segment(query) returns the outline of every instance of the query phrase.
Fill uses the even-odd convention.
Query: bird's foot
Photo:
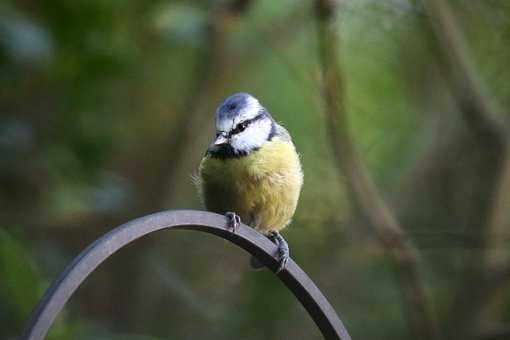
[[[278,256],[279,266],[277,269],[276,273],[278,273],[285,269],[287,263],[290,257],[290,252],[288,243],[286,241],[279,232],[275,231],[271,231],[268,235],[268,237],[271,241],[277,245],[277,252]]]
[[[241,219],[240,216],[233,212],[228,212],[224,215],[227,219],[227,228],[234,233],[236,233],[241,223]]]

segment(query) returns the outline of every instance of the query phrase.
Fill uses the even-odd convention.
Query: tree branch
[[[510,146],[507,144],[505,156],[502,168],[500,172],[500,176],[498,180],[496,192],[494,196],[494,202],[489,216],[488,229],[488,247],[499,247],[502,243],[502,234],[507,234],[508,228],[510,225],[510,213],[508,207],[510,207]],[[501,259],[491,259],[491,256],[487,253],[486,264],[489,268],[500,265],[498,262]],[[508,254],[504,261],[508,263]],[[506,250],[506,247],[501,247]]]
[[[352,197],[370,223],[381,242],[390,254],[397,269],[404,296],[414,338],[419,339],[439,339],[439,330],[438,326],[428,302],[418,268],[417,251],[397,221],[379,193],[373,181],[367,172],[356,150],[348,129],[348,118],[346,113],[344,97],[344,84],[338,60],[338,38],[334,25],[335,5],[333,0],[316,0],[316,12],[320,60],[323,77],[323,95],[325,102],[329,136],[337,165],[346,176]]]
[[[429,17],[427,22],[435,36],[436,42],[432,44],[442,66],[453,95],[456,99],[464,119],[470,128],[481,136],[494,138],[500,142],[506,139],[506,129],[500,120],[499,110],[494,105],[486,96],[486,90],[478,79],[471,62],[464,38],[459,30],[457,22],[447,1],[443,0],[422,0]]]
[[[460,112],[470,131],[478,138],[479,144],[485,146],[488,154],[492,156],[491,166],[499,171],[500,180],[488,178],[486,182],[482,181],[485,203],[481,208],[481,218],[466,225],[466,232],[476,237],[478,252],[469,251],[466,255],[464,272],[461,281],[461,288],[457,292],[450,314],[452,319],[452,331],[459,337],[467,337],[476,326],[483,305],[493,290],[493,284],[477,284],[484,281],[492,275],[487,260],[487,253],[490,242],[490,234],[506,222],[505,206],[508,202],[507,195],[510,189],[506,188],[510,179],[508,173],[509,163],[508,128],[501,120],[499,111],[485,94],[486,90],[478,78],[469,56],[465,41],[448,1],[440,0],[422,0],[428,15],[427,23],[433,33],[432,47],[437,56]]]

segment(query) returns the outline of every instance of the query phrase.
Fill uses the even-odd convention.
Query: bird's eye
[[[248,124],[248,122],[244,121],[246,122],[243,122],[239,123],[236,127],[232,132],[232,134],[236,134],[241,132],[245,130],[247,128]]]

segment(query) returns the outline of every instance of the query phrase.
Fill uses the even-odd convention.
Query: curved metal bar
[[[221,215],[207,212],[187,210],[165,211],[139,218],[115,228],[91,244],[71,262],[60,276],[47,290],[26,326],[22,339],[39,340],[44,339],[54,320],[73,293],[92,271],[113,254],[131,242],[148,234],[163,229],[182,229],[200,231],[216,235],[230,241],[249,252],[274,272],[278,265],[276,257],[276,246],[264,236],[248,226],[241,225],[235,234],[226,228],[226,218]],[[276,276],[290,289],[306,309],[320,329],[325,339],[334,339],[351,340],[350,336],[335,311],[325,297],[311,280],[294,261],[289,260],[285,269]]]

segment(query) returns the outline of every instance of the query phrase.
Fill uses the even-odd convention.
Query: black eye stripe
[[[234,135],[239,133],[245,130],[249,123],[250,122],[246,121],[238,124],[230,133],[230,135]]]
[[[234,135],[239,133],[243,131],[252,123],[265,117],[265,115],[266,114],[262,113],[251,119],[246,120],[237,124],[235,128],[230,132],[230,135]]]

